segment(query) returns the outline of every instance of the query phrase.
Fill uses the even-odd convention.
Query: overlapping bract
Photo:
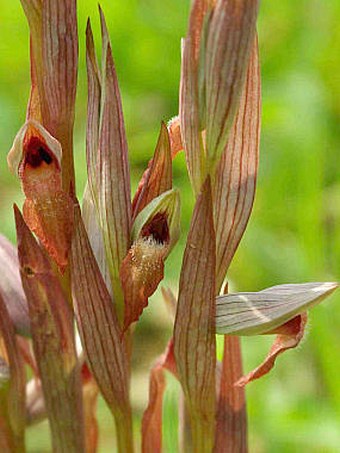
[[[213,221],[211,190],[210,179],[207,179],[200,195],[197,199],[183,260],[179,286],[179,293],[174,330],[174,351],[179,378],[186,398],[187,407],[190,415],[194,451],[210,451],[213,447],[214,442],[215,398],[215,375],[216,361],[215,326],[215,237]]]
[[[95,54],[92,31],[89,21],[88,23],[86,35],[87,41],[88,106],[87,141],[88,183],[98,223],[104,246],[106,258],[113,294],[121,317],[123,310],[123,297],[119,274],[121,264],[128,251],[130,244],[131,214],[130,183],[128,161],[128,153],[122,108],[116,72],[113,61],[112,52],[104,16],[100,9],[102,40],[102,68],[99,70]]]
[[[249,217],[254,197],[259,145],[260,111],[260,90],[259,67],[255,26],[258,5],[256,1],[202,1],[193,1],[189,23],[188,33],[183,44],[180,101],[180,118],[183,143],[185,149],[188,171],[196,198],[200,195],[203,182],[208,174],[212,182],[212,201],[215,241],[216,267],[214,275],[215,287],[215,296],[219,292],[231,260],[243,233]],[[245,416],[240,418],[238,401],[244,401],[244,395],[241,389],[234,390],[226,370],[222,375],[221,388],[217,416],[217,427],[222,431],[225,438],[234,438],[234,428],[238,425],[240,433],[236,447],[243,451],[246,447]],[[228,340],[226,346],[223,369],[241,369],[241,357],[239,352],[229,356]],[[206,281],[206,275],[203,269],[198,277],[193,272],[190,278]],[[220,444],[221,434],[216,433],[216,449]],[[213,435],[215,430],[215,417],[210,422]],[[233,350],[239,351],[237,338],[233,343]],[[190,407],[191,397],[186,395],[186,405]],[[227,406],[225,392],[229,392],[228,399],[231,407]],[[200,310],[194,307],[190,314],[194,317],[195,309]],[[186,384],[182,377],[182,386]]]
[[[131,435],[132,423],[128,392],[128,366],[125,345],[122,339],[121,331],[114,306],[92,251],[83,222],[80,216],[80,210],[76,209],[75,217],[76,221],[75,233],[72,245],[71,263],[72,275],[72,286],[74,297],[74,307],[78,326],[84,349],[90,370],[96,379],[97,383],[115,418],[118,432],[122,432],[122,426],[125,433],[125,442],[119,447],[125,447],[127,452],[132,450]]]
[[[74,188],[73,139],[74,110],[76,91],[78,56],[78,41],[76,7],[76,0],[22,0],[21,2],[30,27],[31,43],[31,95],[27,111],[27,119],[33,119],[41,123],[48,132],[60,142],[63,152],[62,170],[63,180],[63,189],[68,192]]]
[[[81,388],[79,384],[79,369],[77,365],[72,312],[58,278],[54,273],[51,265],[47,257],[37,243],[17,208],[15,209],[18,243],[18,250],[21,269],[21,276],[29,308],[34,352],[36,358],[44,392],[45,401],[49,416],[53,445],[56,450],[75,451],[84,451],[84,438],[82,409]]]
[[[192,6],[187,35],[183,42],[180,99],[180,116],[182,137],[185,150],[189,174],[195,194],[199,195],[201,187],[207,175],[213,176],[214,172],[227,143],[231,126],[239,106],[239,101],[243,87],[247,69],[249,57],[255,36],[255,30],[258,6],[257,0],[221,0],[216,2],[205,0],[195,0]]]

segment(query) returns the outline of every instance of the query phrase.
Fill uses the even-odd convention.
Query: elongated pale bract
[[[238,335],[254,335],[263,334],[273,330],[289,321],[293,318],[318,304],[338,287],[338,283],[307,283],[303,284],[290,284],[275,286],[256,293],[239,293],[220,296],[216,299],[216,332],[221,334]]]
[[[110,276],[112,289],[119,311],[119,317],[123,312],[123,297],[119,274],[121,265],[130,246],[131,214],[130,185],[127,144],[121,100],[108,32],[103,12],[99,7],[101,23],[102,45],[102,66],[100,71],[96,58],[91,27],[89,21],[86,30],[87,42],[88,106],[87,141],[88,184],[95,210],[93,212],[97,217],[105,249],[107,268]]]
[[[252,209],[255,193],[259,155],[260,136],[261,100],[260,76],[257,39],[255,39],[249,61],[247,74],[240,100],[239,108],[236,114],[227,142],[216,171],[213,188],[214,218],[216,233],[216,287],[219,292],[232,259],[236,251],[245,230]]]

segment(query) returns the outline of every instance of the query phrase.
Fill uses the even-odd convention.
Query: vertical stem
[[[181,391],[179,401],[179,449],[181,453],[189,453],[193,451],[192,442],[192,438],[189,413],[185,403],[184,393]]]
[[[192,451],[195,453],[210,453],[213,451],[214,441],[214,433],[215,425],[212,426],[210,420],[205,421],[202,417],[198,417],[195,415],[191,417],[191,428],[193,444]]]
[[[63,150],[62,169],[63,185],[63,189],[73,197],[75,194],[76,189],[75,184],[75,173],[74,169],[73,148],[73,125],[67,124],[61,128],[61,130],[56,132],[56,136],[58,137],[61,144]],[[65,133],[64,131],[68,131]]]
[[[25,440],[24,436],[19,436],[15,433],[10,425],[10,422],[6,419],[6,415],[0,414],[0,452],[22,453],[26,452],[25,444]],[[7,411],[6,403],[0,397],[0,405]]]
[[[83,398],[84,416],[85,438],[85,443],[86,453],[96,453],[98,449],[98,440],[99,434],[97,416],[96,418],[97,407],[97,403],[99,392],[98,387],[92,375],[87,382],[83,383]]]
[[[58,365],[58,369],[44,363],[40,362],[40,373],[45,376],[45,381],[43,384],[47,413],[51,432],[53,451],[57,453],[78,453],[85,452],[85,441],[83,412],[82,389],[80,383],[80,378],[78,365],[66,376],[67,371]],[[55,378],[55,390],[51,392],[51,381]]]
[[[126,404],[126,408],[124,411],[120,412],[117,411],[113,412],[115,420],[118,452],[121,453],[131,453],[134,451],[133,434],[133,429],[132,416],[130,404],[129,399]],[[127,377],[127,388],[130,389],[131,362],[131,358],[133,345],[133,327],[131,326],[126,332],[124,338],[126,353],[127,366],[128,372]]]
[[[243,387],[235,387],[234,384],[242,375],[242,360],[240,342],[239,337],[225,336],[224,341],[224,353],[222,365],[222,373],[220,387],[220,392],[217,411],[217,422],[215,444],[215,453],[246,453],[248,449],[247,444],[247,419],[246,408],[245,391]]]
[[[134,449],[133,438],[133,430],[132,421],[131,410],[129,410],[124,413],[117,414],[117,411],[114,415],[116,428],[117,444],[117,448],[119,453],[133,453]]]

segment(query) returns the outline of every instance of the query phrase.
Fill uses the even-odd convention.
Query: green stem
[[[179,408],[179,449],[181,453],[190,453],[193,451],[192,438],[191,428],[190,421],[190,417],[185,401],[184,393],[182,392],[180,393]]]
[[[124,413],[126,414],[119,414],[115,413],[114,417],[115,421],[117,441],[117,451],[120,453],[134,453],[133,435],[133,431],[131,410],[130,409]]]
[[[206,420],[202,417],[191,417],[191,428],[192,436],[193,452],[198,453],[210,453],[213,451],[214,441],[214,425],[212,425],[210,420]]]
[[[7,420],[5,415],[0,414],[0,452],[22,453],[26,452],[25,444],[24,431],[22,433],[16,434],[13,430],[10,424],[9,420]],[[0,405],[4,402],[0,400]],[[4,404],[3,407],[7,407]]]

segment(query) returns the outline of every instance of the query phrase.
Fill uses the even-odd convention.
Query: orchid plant
[[[25,452],[25,428],[48,417],[54,452],[93,452],[97,451],[99,430],[96,418],[96,401],[100,392],[113,415],[116,429],[116,451],[127,453],[140,449],[133,431],[133,413],[129,393],[134,327],[164,276],[164,264],[180,235],[180,190],[172,187],[172,162],[178,153],[185,152],[188,173],[196,199],[181,269],[178,298],[169,287],[162,290],[173,320],[173,334],[163,355],[157,359],[150,373],[149,401],[141,421],[141,450],[145,453],[162,451],[162,406],[167,370],[181,383],[183,403],[179,408],[181,425],[180,449],[184,452],[247,452],[247,424],[244,385],[269,372],[279,354],[297,345],[302,338],[307,318],[306,312],[335,290],[337,283],[309,283],[274,286],[259,292],[228,293],[227,271],[246,227],[254,200],[258,164],[261,106],[260,75],[256,26],[258,0],[192,0],[187,36],[182,41],[182,62],[178,114],[168,124],[162,123],[155,151],[131,201],[128,151],[121,100],[108,31],[103,13],[100,8],[102,58],[98,64],[90,21],[86,30],[86,55],[88,86],[86,148],[88,177],[81,208],[76,197],[73,156],[73,136],[78,56],[76,0],[21,0],[30,27],[31,57],[31,90],[25,123],[16,136],[8,157],[9,167],[19,178],[25,199],[22,209],[14,207],[17,235],[17,249],[4,238],[0,239],[0,450],[4,452]],[[243,376],[239,336],[276,334],[273,346],[264,362],[250,373]],[[224,353],[221,364],[216,357],[216,334],[224,336]]]

